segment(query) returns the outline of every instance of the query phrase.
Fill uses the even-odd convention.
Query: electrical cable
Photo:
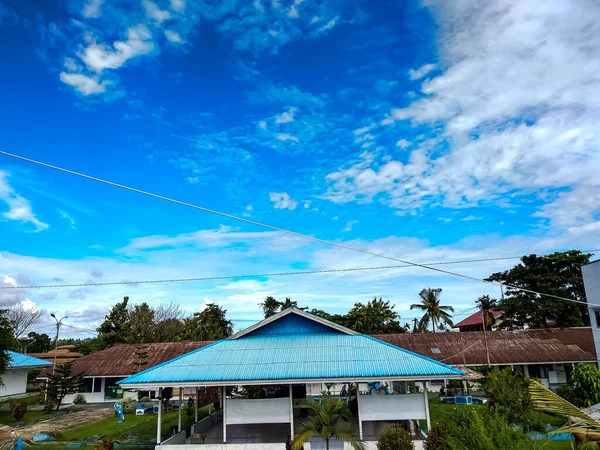
[[[134,192],[148,196],[224,217],[280,232],[305,239],[367,255],[381,258],[461,278],[492,285],[500,286],[570,302],[592,306],[600,306],[583,301],[573,299],[539,292],[532,290],[498,282],[490,281],[484,279],[471,276],[405,260],[366,250],[364,250],[340,243],[323,239],[252,220],[209,208],[175,199],[114,182],[89,175],[29,158],[0,150],[0,154],[32,163],[66,173]]]

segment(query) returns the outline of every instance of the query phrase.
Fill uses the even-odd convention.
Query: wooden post
[[[227,428],[226,430],[227,422],[227,407],[226,390],[226,386],[222,386],[222,399],[223,429],[223,444],[226,444],[227,437],[226,434]]]
[[[182,416],[183,396],[183,388],[179,387],[179,402],[178,421],[178,432],[181,432],[182,426]]]
[[[197,386],[196,390],[195,403],[195,422],[198,422],[198,413],[199,395],[199,389]]]
[[[427,382],[423,381],[424,401],[425,410],[426,414],[426,420],[428,432],[430,431],[430,417],[428,399],[427,386]]]
[[[357,413],[358,417],[359,433],[359,440],[363,441],[363,430],[362,423],[360,415],[360,383],[357,383],[356,396],[357,394]]]
[[[290,383],[289,388],[289,397],[290,417],[290,438],[293,442],[294,436],[294,422],[293,411],[294,413],[293,406],[293,405],[292,385]]]
[[[156,439],[157,445],[161,445],[161,437],[162,415],[162,388],[159,388],[158,408],[157,427],[157,435]]]

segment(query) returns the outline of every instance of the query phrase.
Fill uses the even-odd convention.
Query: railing
[[[187,431],[183,430],[182,431],[172,436],[166,440],[161,443],[161,446],[166,445],[178,445],[185,444],[186,442],[186,432]]]

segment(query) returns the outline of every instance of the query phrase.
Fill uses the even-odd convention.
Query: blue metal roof
[[[240,339],[218,341],[212,344],[134,375],[122,380],[119,384],[195,383],[262,381],[317,379],[330,379],[396,377],[438,377],[464,375],[463,371],[365,335],[354,335],[310,332],[297,334],[283,334],[247,335]]]
[[[37,367],[53,365],[50,362],[23,354],[12,351],[8,351],[9,357],[10,357],[9,366],[10,369],[18,368]]]

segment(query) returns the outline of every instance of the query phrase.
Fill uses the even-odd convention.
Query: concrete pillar
[[[290,439],[293,440],[294,438],[294,422],[293,411],[294,413],[293,406],[293,405],[292,385],[290,383],[289,388],[289,397],[290,417]]]
[[[161,437],[162,415],[162,388],[159,388],[158,408],[157,423],[157,435],[156,439],[157,445],[160,445],[161,441]]]
[[[182,422],[183,392],[183,388],[179,387],[179,402],[178,421],[178,432],[181,432],[182,426]]]
[[[357,396],[357,413],[358,417],[359,433],[359,440],[363,441],[363,430],[362,423],[360,415],[360,392],[359,387],[360,389],[360,383],[357,383],[357,388],[356,392]]]
[[[430,416],[428,398],[427,386],[427,382],[425,380],[423,383],[424,399],[424,403],[426,415],[426,420],[428,432],[430,429]]]
[[[196,388],[195,403],[195,422],[198,422],[198,413],[199,395],[199,388]]]
[[[523,366],[523,372],[526,377],[529,378],[529,369],[527,364],[526,364],[524,365]]]
[[[226,390],[226,386],[222,386],[222,399],[223,429],[223,444],[226,444],[227,418],[227,407]]]

